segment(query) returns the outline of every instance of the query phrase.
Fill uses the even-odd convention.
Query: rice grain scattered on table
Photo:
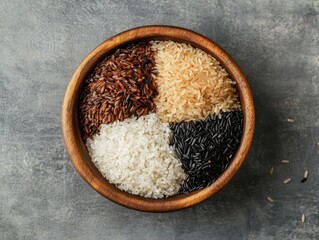
[[[270,197],[268,195],[267,200],[272,203],[275,201]]]
[[[287,164],[289,163],[289,160],[283,160],[280,162]]]
[[[111,183],[115,184],[119,188],[132,194],[139,195],[150,198],[160,198],[176,194],[180,190],[181,184],[186,177],[181,163],[175,156],[173,147],[169,145],[171,138],[171,132],[168,124],[161,122],[155,114],[151,114],[137,118],[131,118],[127,119],[122,122],[116,122],[109,124],[102,124],[100,133],[93,136],[93,139],[88,139],[87,145],[92,161],[106,179]]]
[[[295,120],[290,118],[289,118],[286,120],[290,123],[291,123],[295,122]]]
[[[305,214],[302,214],[301,218],[301,222],[304,223],[305,221]]]
[[[227,112],[233,110],[240,109],[240,104],[235,86],[235,82],[230,79],[229,75],[226,71],[215,58],[203,51],[188,44],[169,41],[151,41],[152,49],[155,53],[155,67],[159,73],[155,81],[157,84],[159,94],[154,99],[157,108],[156,112],[161,120],[165,122],[173,122],[197,120],[204,120],[209,115],[214,113],[219,115],[222,112]]]
[[[274,172],[274,167],[271,167],[270,171],[270,175],[272,175]]]
[[[302,180],[301,179],[301,183],[303,183],[308,179],[308,175],[309,173],[307,169],[304,173],[304,176]]]
[[[283,183],[285,184],[289,183],[292,179],[291,178],[287,178],[286,181],[285,179]]]

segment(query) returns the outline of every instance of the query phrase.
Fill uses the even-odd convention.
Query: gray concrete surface
[[[105,1],[101,0],[83,1],[53,1],[45,0],[39,1],[5,0],[0,3],[0,239],[219,239],[319,239],[319,157],[318,153],[319,129],[319,1],[217,1],[202,0],[198,1]],[[235,60],[247,76],[254,95],[257,115],[256,133],[252,148],[245,164],[228,186],[215,196],[198,206],[182,211],[163,214],[142,213],[121,207],[103,198],[85,183],[70,164],[62,143],[60,125],[60,112],[63,96],[73,71],[87,53],[104,40],[117,33],[132,27],[150,24],[170,24],[188,28],[205,35],[220,44]],[[310,171],[309,179],[305,184],[300,183],[305,168]],[[291,176],[293,181],[286,185],[281,182]],[[281,164],[281,159],[290,159],[290,165]],[[275,173],[269,177],[269,168],[275,166]],[[268,195],[276,201],[272,204],[266,201]],[[300,222],[303,212],[306,216],[306,223]],[[286,118],[294,118],[296,123],[288,123]]]

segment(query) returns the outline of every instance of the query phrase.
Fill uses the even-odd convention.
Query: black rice
[[[220,118],[216,115],[207,117],[204,121],[195,121],[174,123],[170,125],[173,135],[173,144],[176,154],[181,161],[184,169],[188,176],[186,180],[182,183],[181,193],[187,193],[208,186],[216,180],[219,176],[229,165],[239,145],[242,136],[243,120],[243,115],[241,111],[231,111],[233,112],[223,113]]]

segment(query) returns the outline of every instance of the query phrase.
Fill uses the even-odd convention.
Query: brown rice
[[[155,57],[156,67],[159,74],[156,80],[159,94],[154,100],[159,118],[164,122],[172,122],[196,120],[203,120],[210,114],[219,114],[222,112],[226,112],[240,108],[240,104],[235,86],[235,82],[231,80],[226,71],[215,58],[201,50],[188,44],[169,41],[151,41],[152,49],[155,53]]]

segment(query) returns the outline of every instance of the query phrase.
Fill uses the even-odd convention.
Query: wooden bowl
[[[126,207],[142,211],[157,212],[164,212],[182,209],[190,207],[203,201],[213,195],[228,183],[243,163],[248,153],[252,140],[254,131],[255,119],[253,100],[246,78],[238,67],[225,51],[212,41],[201,35],[190,30],[169,26],[145,26],[132,29],[121,33],[108,39],[93,50],[81,63],[76,70],[67,88],[62,107],[62,131],[65,146],[71,161],[78,172],[85,180],[92,187],[102,195],[110,200]],[[189,194],[182,194],[162,199],[150,199],[130,194],[120,190],[105,179],[91,161],[86,147],[82,140],[79,126],[78,115],[78,108],[79,98],[85,79],[98,62],[118,48],[131,42],[148,41],[151,40],[171,40],[179,42],[184,42],[201,49],[215,57],[227,71],[235,82],[236,81],[244,116],[244,122],[242,138],[240,145],[230,165],[219,177],[214,183],[204,189],[195,191]]]

